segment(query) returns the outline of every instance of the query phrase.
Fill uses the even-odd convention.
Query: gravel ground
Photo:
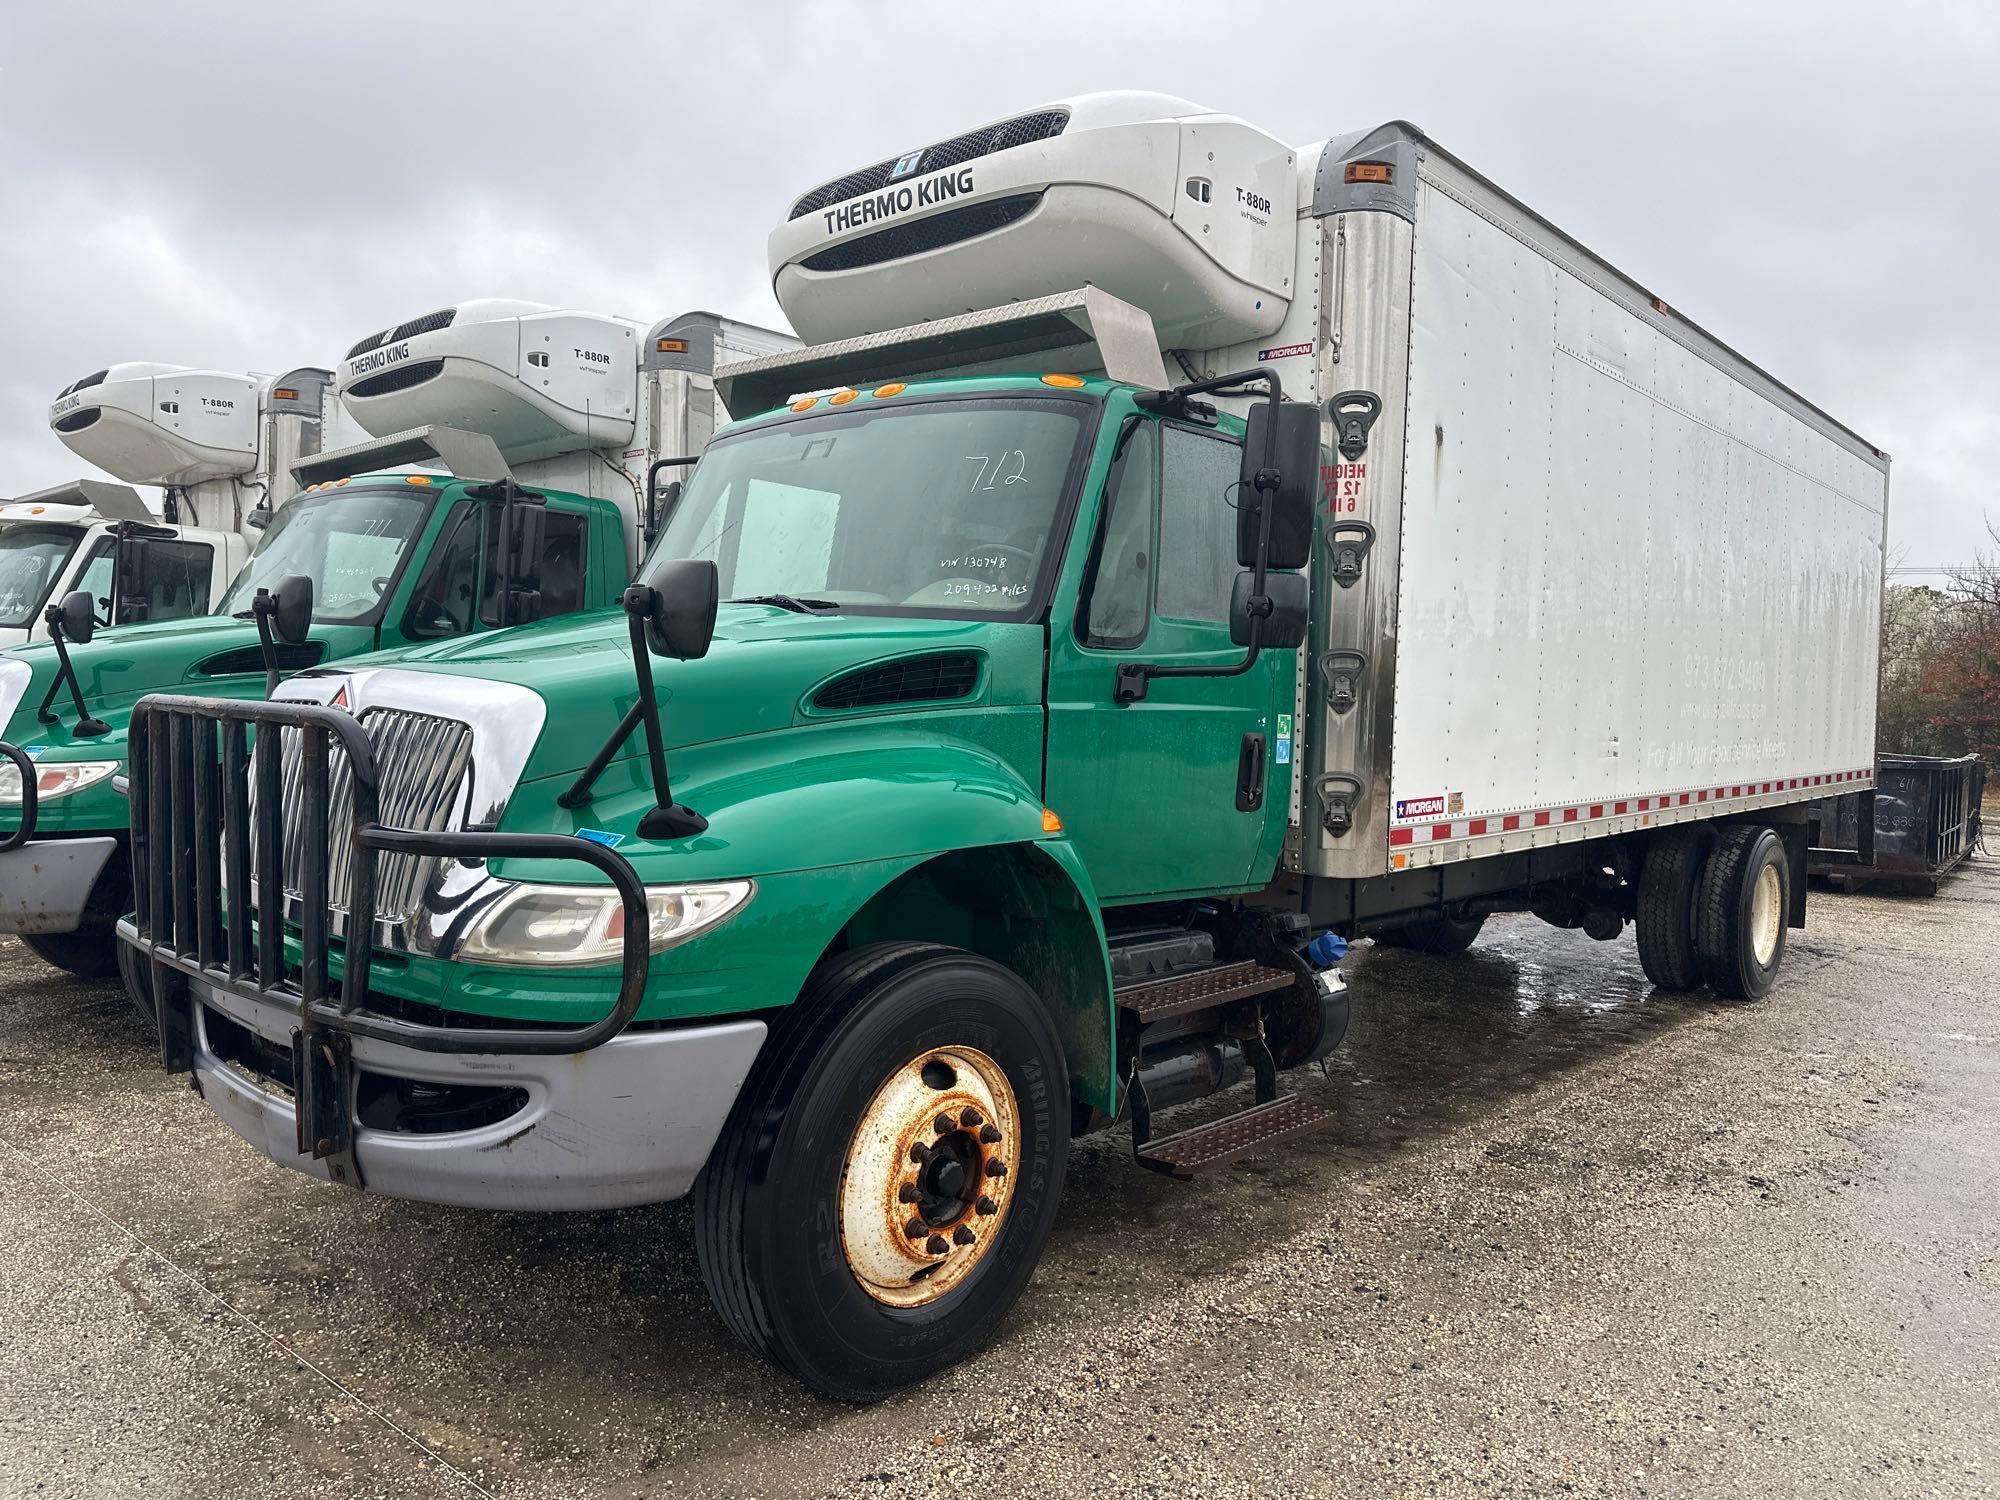
[[[1184,1187],[1134,1168],[1115,1134],[1078,1142],[1055,1243],[999,1344],[979,1361],[872,1410],[823,1404],[742,1354],[706,1306],[682,1208],[557,1217],[475,1214],[340,1194],[258,1159],[152,1064],[148,1039],[118,990],[56,978],[9,940],[0,960],[0,1493],[45,1495],[494,1496],[1126,1494],[1973,1496],[2000,1491],[2000,865],[1983,861],[1928,899],[1817,894],[1772,997],[1748,1008],[1650,991],[1629,938],[1605,946],[1522,919],[1498,919],[1463,959],[1360,948],[1348,963],[1357,1009],[1349,1042],[1308,1090],[1338,1108],[1339,1123],[1292,1151]]]

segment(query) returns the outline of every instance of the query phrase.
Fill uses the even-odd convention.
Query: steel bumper
[[[0,853],[0,933],[71,933],[79,929],[95,882],[119,844],[114,837],[106,836],[71,839],[49,839],[26,843]]]
[[[670,1200],[688,1191],[710,1152],[767,1031],[763,1021],[743,1020],[667,1030],[629,1031],[587,1052],[551,1056],[426,1052],[360,1036],[351,1043],[356,1089],[366,1073],[438,1083],[518,1088],[526,1101],[505,1118],[469,1129],[413,1135],[356,1125],[351,1152],[361,1188],[386,1195],[474,1208],[521,1210],[601,1209]],[[290,1048],[299,1017],[287,1007],[237,994],[196,976],[187,979],[193,1011],[192,1062],[195,1085],[213,1111],[261,1153],[282,1164],[328,1181],[329,1163],[299,1152],[294,1095],[282,1086],[258,1078],[218,1054],[215,1034],[223,1017],[280,1048]]]

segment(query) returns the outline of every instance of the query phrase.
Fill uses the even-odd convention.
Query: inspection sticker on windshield
[[[1275,754],[1275,764],[1284,765],[1291,763],[1292,753],[1292,716],[1285,714],[1276,715],[1277,723]]]
[[[609,848],[615,848],[624,841],[625,834],[610,831],[593,829],[576,829],[576,836]]]

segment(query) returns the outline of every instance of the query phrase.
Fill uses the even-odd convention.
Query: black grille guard
[[[333,1177],[360,1185],[353,1157],[353,1073],[349,1041],[356,1036],[435,1053],[568,1055],[598,1047],[626,1029],[644,996],[650,946],[647,892],[629,862],[607,847],[568,835],[414,831],[379,822],[380,783],[373,744],[357,720],[342,710],[304,702],[226,700],[154,693],[135,705],[130,735],[135,948],[151,966],[163,1064],[170,1072],[188,1072],[193,1066],[193,1007],[186,976],[237,996],[286,1007],[298,1017],[292,1038],[299,1153],[330,1160]],[[450,859],[547,858],[585,863],[610,878],[625,911],[621,972],[615,1004],[601,1019],[577,1028],[434,1025],[366,1008],[373,947],[358,936],[375,932],[377,860],[383,852]],[[349,759],[353,813],[344,837],[352,870],[343,974],[336,993],[328,978],[332,935],[326,888],[335,831],[329,828],[328,770],[335,744]],[[301,776],[300,965],[294,979],[285,955],[281,733],[297,729]],[[256,851],[253,945],[252,837]]]
[[[0,755],[13,762],[19,773],[22,787],[19,824],[13,831],[0,836],[0,853],[7,853],[24,845],[33,837],[38,817],[38,778],[34,763],[21,748],[11,743],[0,741]]]

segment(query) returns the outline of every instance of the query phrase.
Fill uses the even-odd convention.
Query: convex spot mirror
[[[272,591],[273,607],[273,630],[278,639],[290,644],[301,644],[306,641],[312,621],[314,605],[314,588],[312,578],[306,575],[289,575],[280,580]]]
[[[1269,402],[1258,402],[1248,414],[1239,485],[1234,497],[1237,509],[1237,562],[1243,568],[1255,567],[1260,527],[1260,503],[1270,508],[1268,568],[1300,569],[1310,562],[1315,505],[1321,482],[1320,444],[1321,420],[1318,406],[1290,401],[1273,408]],[[1260,492],[1256,486],[1257,476],[1266,469],[1266,448],[1273,419],[1276,423],[1277,488]]]
[[[1266,574],[1264,590],[1272,608],[1264,618],[1256,640],[1262,648],[1281,650],[1297,649],[1307,636],[1310,587],[1305,574],[1272,572]],[[1246,571],[1237,575],[1232,588],[1229,616],[1232,643],[1246,647],[1251,644],[1252,608],[1255,573]]]
[[[713,560],[666,559],[653,563],[633,588],[649,590],[650,598],[638,601],[645,621],[648,644],[653,654],[674,659],[696,659],[708,654],[719,608],[719,572]],[[632,607],[631,594],[628,590],[628,608]]]
[[[93,638],[97,623],[95,601],[88,591],[76,590],[66,595],[55,611],[64,639],[77,643],[89,643]]]

